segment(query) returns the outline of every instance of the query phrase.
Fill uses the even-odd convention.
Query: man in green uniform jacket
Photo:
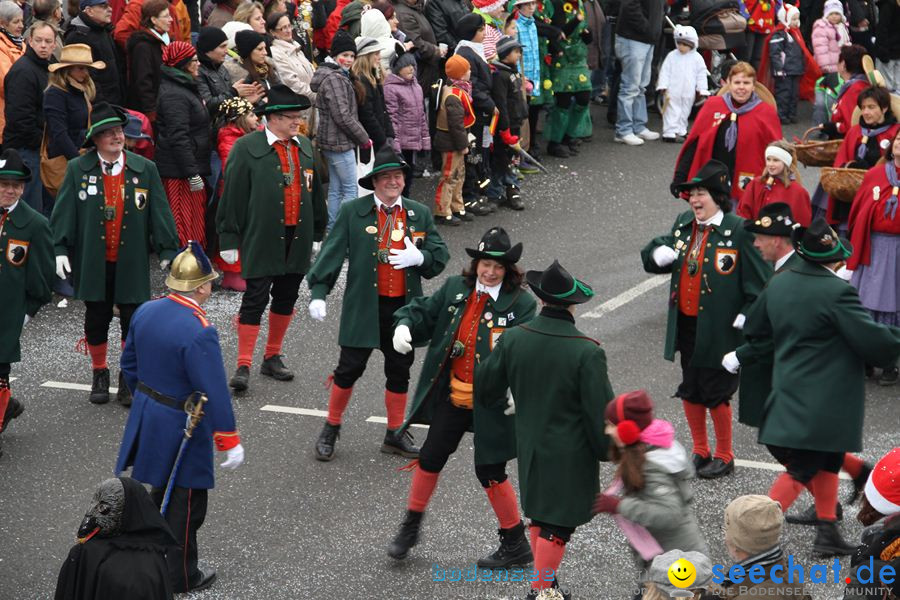
[[[745,327],[748,338],[771,344],[774,351],[772,389],[763,409],[759,439],[788,471],[776,479],[768,494],[786,510],[805,487],[812,491],[819,521],[813,551],[825,555],[852,553],[855,547],[844,542],[835,526],[838,476],[846,452],[861,451],[864,410],[864,367],[866,363],[878,366],[890,366],[900,355],[900,329],[876,324],[860,303],[857,291],[834,273],[852,252],[848,242],[840,238],[821,217],[807,228],[797,227],[792,235],[795,250],[804,261],[780,274],[771,281],[759,299],[759,310],[754,310]]]
[[[123,127],[128,122],[127,115],[121,108],[101,102],[93,106],[85,144],[90,150],[69,162],[50,220],[55,246],[57,275],[64,279],[69,271],[74,271],[75,298],[85,301],[85,339],[94,371],[90,401],[96,404],[108,403],[110,376],[107,361],[108,329],[113,317],[114,306],[118,306],[121,329],[121,344],[125,342],[131,317],[139,305],[150,298],[149,258],[151,250],[159,254],[161,268],[165,270],[178,251],[179,242],[173,217],[155,163],[125,149]],[[117,399],[125,405],[131,405],[131,396],[120,372]]]
[[[6,428],[10,420],[22,414],[24,407],[20,401],[12,397],[9,382],[11,363],[21,361],[20,338],[23,326],[52,298],[52,282],[54,275],[52,239],[47,219],[22,200],[26,184],[33,175],[15,150],[9,149],[0,154],[0,264],[0,336],[0,433]],[[2,438],[0,438],[0,456],[2,456]]]
[[[597,341],[586,336],[574,326],[574,307],[589,300],[595,294],[589,286],[572,276],[555,260],[546,271],[528,271],[525,280],[544,305],[540,314],[527,324],[513,328],[502,336],[490,355],[475,371],[475,403],[490,407],[505,406],[508,388],[514,399],[519,482],[524,514],[531,519],[530,531],[535,570],[540,573],[557,572],[567,543],[576,527],[590,522],[592,505],[599,488],[599,462],[608,459],[608,439],[605,434],[604,409],[614,397],[608,377],[605,353]],[[529,597],[558,582],[540,579],[533,582]]]
[[[393,313],[422,293],[421,278],[431,279],[441,273],[449,259],[448,248],[436,230],[431,210],[424,205],[402,196],[405,179],[411,176],[410,167],[387,146],[377,153],[373,170],[359,181],[361,186],[375,192],[342,204],[335,223],[307,279],[311,294],[309,311],[312,318],[321,321],[326,317],[325,298],[335,285],[341,273],[345,257],[349,260],[339,333],[340,359],[334,372],[327,418],[316,444],[316,459],[326,461],[332,460],[343,413],[351,397],[353,384],[362,375],[373,349],[380,348],[385,360],[385,401],[388,425],[381,451],[413,458],[419,456],[408,430],[400,431],[405,411],[413,353],[402,355],[393,348]]]

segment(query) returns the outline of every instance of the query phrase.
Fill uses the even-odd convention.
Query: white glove
[[[651,257],[657,266],[662,268],[672,264],[680,254],[669,246],[662,245],[653,250]]]
[[[326,311],[326,304],[324,300],[319,299],[315,299],[310,302],[309,307],[309,313],[312,319],[319,321],[324,321],[327,314]]]
[[[56,272],[57,276],[61,279],[66,279],[67,274],[71,272],[71,268],[68,257],[65,255],[56,256]]]
[[[235,264],[238,260],[239,256],[238,250],[234,249],[229,250],[223,250],[219,252],[220,256],[225,263],[231,265]]]
[[[740,367],[740,363],[736,355],[736,352],[732,351],[724,356],[721,363],[725,370],[732,374],[736,374]]]
[[[744,326],[746,319],[745,314],[739,313],[736,317],[733,322],[733,328],[740,330],[742,330]]]
[[[193,176],[189,178],[189,186],[191,191],[194,192],[203,191],[205,188],[204,182],[201,176],[199,174]]]
[[[312,253],[317,255],[320,251],[322,246],[322,242],[320,241],[314,241],[312,244]]]
[[[412,339],[409,327],[401,324],[396,327],[393,336],[393,346],[396,352],[404,355],[409,353],[413,348],[411,344]]]
[[[841,266],[835,273],[838,277],[845,281],[850,281],[854,273],[854,271],[847,269],[846,266]]]
[[[171,261],[167,259],[162,259],[159,264],[160,268],[161,271],[165,271],[170,267]]]
[[[406,268],[420,266],[424,261],[424,256],[409,237],[404,237],[405,248],[401,250],[395,249],[390,250],[391,255],[388,262],[393,265],[395,270],[400,270]]]
[[[242,464],[244,460],[244,450],[241,444],[238,445],[226,451],[226,459],[220,466],[223,468],[233,470]]]
[[[508,407],[503,411],[506,416],[514,415],[516,411],[515,407],[515,403],[510,388],[507,391],[507,403]]]
[[[30,319],[29,315],[25,314],[24,318],[23,327],[30,321]]]

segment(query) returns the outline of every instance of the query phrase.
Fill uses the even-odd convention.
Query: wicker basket
[[[862,169],[825,167],[821,169],[820,182],[824,190],[832,197],[839,201],[847,203],[852,203],[856,193],[860,186],[867,171]]]
[[[807,167],[817,167],[832,166],[841,144],[842,140],[833,140],[812,142],[808,141],[808,136],[813,132],[819,129],[814,127],[806,131],[801,139],[793,145],[797,154],[798,160]]]

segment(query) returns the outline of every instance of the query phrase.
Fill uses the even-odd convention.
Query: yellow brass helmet
[[[203,284],[217,278],[218,274],[212,267],[209,260],[198,243],[194,241],[189,241],[188,245],[176,256],[172,262],[169,274],[166,279],[165,283],[167,287],[175,291],[184,292],[192,292]]]

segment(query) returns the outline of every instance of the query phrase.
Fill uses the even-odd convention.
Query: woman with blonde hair
[[[392,145],[395,135],[385,104],[383,85],[384,76],[381,68],[380,43],[373,38],[362,37],[356,39],[357,55],[350,71],[354,78],[353,83],[357,100],[359,120],[373,143],[373,152],[377,152],[389,141]]]
[[[266,34],[264,11],[262,3],[255,1],[253,2],[242,2],[235,10],[233,20],[237,22],[241,22],[249,24],[255,33]]]
[[[757,218],[762,207],[775,202],[783,202],[789,205],[795,221],[804,227],[808,227],[812,219],[812,213],[810,196],[802,184],[797,166],[797,157],[792,145],[783,140],[776,140],[767,146],[765,152],[765,171],[760,175],[752,179],[745,187],[736,212],[740,216],[746,219],[753,220]]]
[[[93,61],[91,49],[87,44],[70,44],[63,47],[59,61],[49,65],[48,87],[44,95],[43,108],[48,139],[47,152],[49,159],[61,155],[70,160],[78,156],[85,139],[91,105],[96,95],[96,89],[88,69],[102,69],[107,66],[101,61]]]

